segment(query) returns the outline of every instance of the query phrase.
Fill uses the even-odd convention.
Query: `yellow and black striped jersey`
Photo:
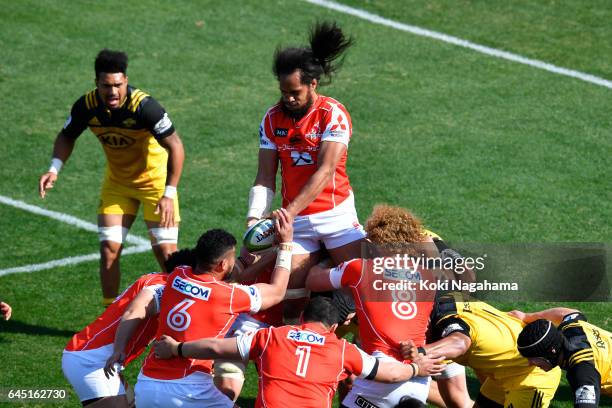
[[[567,378],[575,393],[575,405],[582,407],[597,406],[600,393],[612,396],[612,333],[602,329],[587,322],[585,316],[580,313],[572,313],[564,318],[558,328],[567,340],[564,345],[563,356],[561,367],[567,371]]]
[[[65,137],[77,139],[88,126],[102,144],[107,160],[107,176],[112,180],[129,187],[142,188],[156,187],[163,188],[167,171],[167,152],[157,141],[174,133],[174,127],[163,107],[154,99],[139,89],[128,86],[127,96],[120,108],[111,110],[106,108],[101,99],[97,90],[93,90],[84,95],[75,102],[62,131]]]
[[[535,372],[545,375],[544,371],[534,366],[530,366],[528,360],[519,354],[516,341],[525,324],[520,320],[509,315],[484,302],[465,299],[461,293],[447,293],[439,297],[432,315],[433,336],[432,340],[436,341],[458,331],[471,338],[471,345],[466,353],[454,360],[460,364],[470,366],[480,378],[490,377],[496,380],[503,380],[510,377],[522,376]],[[551,378],[559,375],[559,368],[556,373],[552,373]]]

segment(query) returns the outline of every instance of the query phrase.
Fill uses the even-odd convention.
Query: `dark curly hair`
[[[301,84],[308,84],[315,78],[318,82],[323,74],[331,82],[332,75],[341,67],[342,60],[336,61],[354,42],[351,36],[347,38],[335,22],[321,22],[316,24],[311,28],[310,39],[310,47],[299,47],[277,48],[274,55],[273,73],[279,80],[281,76],[289,75],[298,70],[301,75]]]
[[[126,74],[127,70],[128,62],[127,54],[121,51],[113,51],[108,49],[104,49],[99,52],[95,60],[95,68],[96,78],[99,78],[100,73],[121,73]]]
[[[213,229],[205,232],[199,239],[195,251],[198,269],[206,271],[219,262],[220,258],[229,250],[236,246],[236,240],[233,235],[226,231],[221,229]]]

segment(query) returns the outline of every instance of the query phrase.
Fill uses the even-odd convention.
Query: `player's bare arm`
[[[427,376],[440,374],[447,367],[443,361],[447,358],[444,356],[437,357],[433,356],[424,356],[409,364],[405,364],[398,362],[379,362],[379,367],[374,380],[379,382],[390,383],[403,382],[417,376],[427,377]]]
[[[517,310],[513,310],[508,313],[509,315],[519,319],[526,323],[530,323],[536,320],[541,319],[545,319],[550,321],[554,324],[558,326],[561,322],[565,316],[574,313],[579,313],[579,311],[575,309],[568,308],[562,307],[558,307],[554,308],[548,309],[542,311],[530,313],[524,312]]]
[[[58,173],[62,166],[69,158],[73,150],[76,140],[65,136],[61,130],[56,138],[54,145],[50,169],[40,177],[39,184],[39,194],[42,199],[44,199],[47,191],[53,187],[58,177]]]
[[[204,339],[188,342],[180,343],[169,336],[165,335],[153,343],[153,347],[156,358],[162,359],[166,359],[174,357],[203,359],[209,360],[216,359],[241,360],[242,358],[238,349],[236,338],[214,339]]]
[[[306,208],[323,190],[330,182],[333,178],[338,164],[347,148],[345,144],[337,142],[322,142],[319,157],[317,171],[313,174],[297,196],[287,207],[292,220],[298,214]]]
[[[268,149],[259,149],[258,172],[253,186],[249,195],[249,211],[247,215],[247,226],[251,225],[259,219],[265,216],[269,211],[274,196],[277,170],[278,168],[278,154],[276,150]]]
[[[115,363],[123,364],[125,357],[125,350],[127,345],[133,334],[142,321],[157,314],[158,312],[154,291],[144,288],[133,300],[123,314],[119,325],[116,332],[113,348],[113,353],[107,360],[104,370],[106,377],[114,375],[115,367]]]
[[[336,289],[332,283],[330,279],[330,268],[324,267],[318,264],[312,267],[309,272],[307,276],[306,283],[306,288],[311,291],[315,292],[319,292],[330,291]]]
[[[472,344],[471,337],[459,332],[455,332],[434,343],[424,345],[423,348],[427,354],[424,355],[443,355],[450,359],[456,358],[465,354]],[[417,359],[423,354],[419,354],[418,350],[413,342],[400,342],[400,351],[404,359]]]
[[[261,255],[250,254],[245,247],[241,248],[241,254],[238,258],[229,279],[234,282],[240,283],[255,280],[261,273],[269,268],[276,259],[276,252],[273,250],[268,251]]]
[[[160,145],[165,148],[168,152],[166,187],[164,194],[158,203],[155,212],[161,214],[160,227],[166,228],[175,226],[174,215],[174,200],[176,196],[176,190],[181,176],[185,157],[183,144],[178,134],[175,132],[169,136],[159,140]]]
[[[282,208],[273,212],[273,217],[275,221],[276,235],[278,237],[279,245],[275,267],[271,277],[270,284],[259,283],[254,285],[259,289],[262,299],[261,309],[264,310],[281,302],[285,296],[291,270],[292,247],[293,235],[293,225],[286,209]]]

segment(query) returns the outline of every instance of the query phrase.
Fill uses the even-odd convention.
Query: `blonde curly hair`
[[[422,222],[408,210],[403,208],[384,204],[378,204],[374,208],[365,225],[365,229],[368,236],[369,240],[378,245],[395,247],[423,242],[426,236]]]

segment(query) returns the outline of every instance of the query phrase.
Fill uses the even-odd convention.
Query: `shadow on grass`
[[[256,402],[255,398],[247,398],[239,397],[236,402],[237,405],[241,408],[254,408]]]
[[[70,338],[75,334],[75,330],[68,330],[36,325],[34,325],[16,320],[8,320],[10,321],[0,323],[0,334],[10,333],[14,333],[38,335],[52,336]]]

